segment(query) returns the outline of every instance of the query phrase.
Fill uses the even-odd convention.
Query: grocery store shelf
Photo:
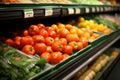
[[[115,67],[119,67],[120,65],[118,65],[120,59],[120,54],[117,57],[111,58],[111,60],[107,64],[101,71],[97,73],[96,77],[94,78],[94,80],[107,80],[107,78],[109,78],[108,80],[112,79],[112,78],[116,80],[119,80],[120,79],[119,76],[115,74],[116,73],[116,70],[115,73],[114,73],[114,71],[113,71],[115,69]],[[120,73],[120,70],[117,70],[118,75]],[[113,75],[113,73],[116,75]],[[113,76],[116,76],[116,77],[113,77]],[[119,69],[119,68],[116,68]],[[112,76],[111,76],[112,73]],[[113,71],[113,72],[112,71]]]
[[[101,6],[95,5],[77,5],[79,4],[73,5],[68,5],[52,4],[54,5],[50,4],[3,4],[5,5],[1,4],[0,9],[0,21],[11,20],[20,19],[35,18],[43,18],[51,16],[51,17],[55,16],[59,17],[57,16],[74,15],[82,14],[93,13],[109,12],[114,11],[120,11],[120,6],[109,6],[105,5]]]
[[[37,18],[38,18],[57,17],[73,15],[87,14],[90,13],[101,13],[118,12],[119,14],[120,10],[120,6],[116,6],[98,5],[80,5],[76,4],[72,5],[52,4],[5,4],[0,6],[0,23],[8,21],[17,20],[21,20]],[[46,73],[41,73],[36,76],[31,80],[56,80],[60,78],[62,79],[60,80],[67,80],[71,79],[74,75],[76,73],[84,67],[91,62],[104,51],[110,47],[112,45],[118,40],[120,39],[120,31],[116,31],[109,35],[105,35],[104,39],[99,39],[98,41],[91,43],[90,44],[85,50],[78,52],[78,54],[74,55],[69,59],[66,61],[59,64],[55,66],[51,66],[53,67],[44,72]],[[101,42],[97,44],[95,43],[99,42],[99,41]],[[100,40],[104,40],[102,41],[100,41]],[[19,26],[18,28],[20,28]]]
[[[73,76],[80,70],[91,62],[95,59],[97,58],[95,57],[98,57],[101,53],[107,49],[118,40],[120,39],[120,36],[117,37],[113,40],[107,45],[96,53],[85,62],[82,64],[77,68],[66,76],[61,80],[67,80],[71,78]]]
[[[113,34],[108,35],[105,37],[104,37],[105,39],[99,43],[95,45],[95,42],[93,45],[91,44],[90,48],[86,50],[83,50],[85,51],[81,54],[78,53],[78,54],[73,57],[76,57],[72,59],[66,63],[62,63],[56,66],[51,70],[47,71],[44,73],[36,77],[34,80],[36,79],[41,80],[58,80],[56,79],[61,78],[61,80],[70,80],[75,74],[76,73],[84,67],[91,62],[104,51],[110,47],[112,45],[118,40],[120,39],[120,31],[116,31],[116,32],[111,33]]]

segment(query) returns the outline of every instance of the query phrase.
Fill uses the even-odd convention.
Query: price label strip
[[[24,9],[24,18],[29,18],[34,17],[34,13],[33,9]]]
[[[68,8],[68,14],[74,14],[74,12],[75,12],[73,8]]]
[[[45,16],[52,16],[53,14],[53,9],[45,9]]]

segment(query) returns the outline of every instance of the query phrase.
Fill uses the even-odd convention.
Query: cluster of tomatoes
[[[22,31],[22,35],[18,35],[13,38],[15,39],[11,39],[11,38],[5,40],[5,44],[6,43],[26,53],[27,54],[32,55],[37,54],[41,57],[47,58],[45,59],[49,62],[48,63],[52,64],[56,64],[60,62],[62,60],[67,58],[72,54],[74,50],[80,50],[87,46],[88,45],[88,41],[84,40],[86,39],[81,39],[77,32],[77,28],[69,24],[65,24],[67,25],[60,23],[51,25],[50,27],[48,26],[44,26],[46,25],[40,23],[36,25],[32,25],[26,29]]]

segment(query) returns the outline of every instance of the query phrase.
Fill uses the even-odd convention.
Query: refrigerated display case
[[[0,31],[1,35],[0,36],[12,36],[13,38],[13,32],[25,29],[29,27],[29,25],[34,24],[43,23],[47,25],[48,26],[55,23],[60,22],[66,23],[68,21],[72,19],[75,19],[80,16],[99,15],[105,14],[108,15],[112,15],[116,17],[118,17],[118,15],[120,12],[120,7],[119,5],[115,6],[109,5],[93,5],[75,4],[56,4],[58,3],[43,4],[37,3],[39,4],[7,4],[1,3],[0,10],[0,23],[1,27]],[[107,35],[105,35],[99,38],[92,42],[89,42],[89,45],[81,50],[76,52],[67,59],[63,61],[62,60],[59,64],[53,65],[46,65],[47,69],[46,69],[42,72],[39,73],[34,76],[33,76],[28,79],[37,80],[57,80],[55,79],[69,80],[80,70],[93,61],[103,52],[106,50],[115,43],[120,40],[120,29],[117,30]],[[106,72],[112,69],[109,69],[112,65],[111,65],[107,68]],[[119,56],[114,60],[117,62],[119,57]],[[110,63],[112,64],[116,63],[114,62]],[[104,72],[103,74],[105,74]],[[103,77],[102,75],[101,77]]]

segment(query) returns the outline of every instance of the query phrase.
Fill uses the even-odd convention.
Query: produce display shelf
[[[62,78],[60,79],[66,80],[70,79],[75,73],[84,67],[92,61],[104,51],[107,49],[119,39],[120,39],[120,35],[119,37],[120,31],[118,31],[120,30],[116,31],[113,33],[103,38],[104,37],[100,38],[99,43],[96,44],[94,43],[85,48],[84,49],[77,52],[73,52],[75,53],[71,55],[71,57],[66,60],[63,61],[56,65],[54,65],[49,69],[45,71],[44,72],[30,78],[30,79],[34,80],[38,79],[36,80],[47,80],[45,79],[51,80],[55,80],[59,78],[60,77]]]
[[[118,40],[120,39],[120,35],[119,37],[120,33],[120,31],[119,31],[117,32],[116,32],[104,40],[100,43],[95,45],[92,45],[91,48],[90,48],[86,51],[84,52],[82,56],[77,55],[76,58],[75,58],[63,68],[59,71],[59,69],[56,70],[59,72],[53,72],[55,73],[48,75],[50,76],[44,76],[44,78],[42,78],[43,80],[46,79],[56,80],[56,78],[57,80],[60,76],[62,80],[68,80],[74,76],[77,71],[78,71],[87,65],[91,62],[104,51],[107,49]],[[42,79],[41,78],[40,76],[38,79]]]
[[[112,69],[113,67],[114,69],[114,66],[118,63],[116,62],[120,59],[120,55],[119,55],[116,57],[111,59],[103,69],[99,72],[98,72],[96,76],[93,80],[102,80],[106,79],[106,77],[110,72]]]
[[[0,3],[0,21],[6,21],[19,20],[35,18],[40,18],[55,17],[53,16],[59,17],[63,16],[76,15],[92,13],[100,13],[109,12],[119,12],[120,10],[120,6],[101,5],[89,5],[71,4],[72,5],[66,4],[30,4],[4,4]],[[72,56],[66,60],[63,61],[56,65],[51,66],[48,70],[43,71],[43,72],[32,77],[29,79],[36,80],[56,80],[60,78],[63,80],[67,80],[71,78],[75,73],[84,67],[91,62],[105,50],[111,46],[113,44],[119,39],[120,39],[120,32],[119,30],[107,35],[102,36],[89,44],[88,47],[85,48],[77,52],[74,52]]]
[[[74,51],[72,55],[67,59],[66,59],[55,65],[52,65],[51,69],[50,67],[49,70],[45,70],[44,72],[34,76],[29,79],[36,80],[37,78],[37,80],[41,79],[39,80],[45,80],[43,79],[49,78],[50,80],[50,76],[51,78],[53,74],[54,75],[55,73],[55,75],[60,73],[61,71],[62,70],[66,68],[66,66],[71,66],[68,64],[71,64],[74,60],[75,59],[77,58],[75,57],[79,55],[79,57],[83,55],[84,55],[85,51],[86,51],[92,46],[90,45],[86,46],[88,47],[81,49],[83,50],[78,51]]]
[[[71,15],[83,14],[92,13],[106,12],[115,11],[120,11],[120,6],[116,6],[104,5],[89,5],[73,4],[38,4],[40,3],[36,4],[38,3],[34,4],[4,4],[0,3],[0,21],[20,19],[37,18],[35,17],[40,18],[47,17],[52,16],[50,17],[57,16],[57,17],[61,16],[68,15],[66,16]],[[10,14],[7,14],[8,13]]]
[[[74,65],[73,61],[79,58],[81,58],[86,54],[88,53],[85,51],[89,51],[90,47],[91,49],[91,44],[90,44],[85,48],[84,48],[81,50],[76,52],[75,50],[72,55],[66,60],[63,61],[56,65],[54,65],[50,68],[48,69],[50,70],[46,70],[41,73],[34,76],[29,79],[37,80],[35,79],[40,79],[45,80],[43,79],[49,78],[49,80],[51,76],[55,74],[56,76],[56,74],[60,74],[61,72],[61,70],[65,69],[65,71],[67,67],[66,66],[68,66],[68,67],[72,65],[70,64],[73,63]],[[104,41],[105,38],[102,38],[102,37],[106,37],[104,36],[101,37],[97,39],[98,41],[100,39],[101,42],[101,39]],[[95,40],[95,42],[96,42],[96,41]]]

